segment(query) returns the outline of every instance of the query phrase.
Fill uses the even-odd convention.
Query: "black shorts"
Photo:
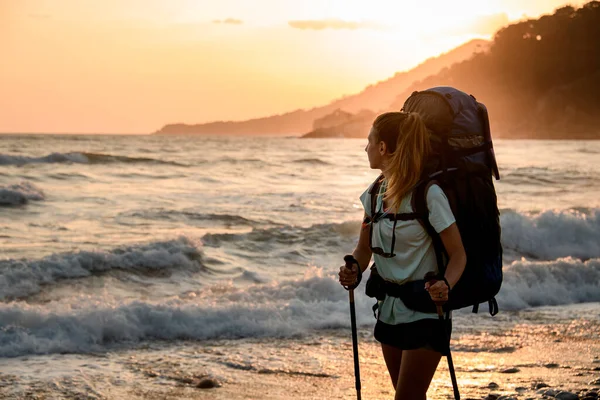
[[[374,336],[376,340],[383,344],[389,345],[404,350],[410,350],[424,348],[439,352],[443,355],[449,354],[449,344],[452,326],[451,318],[444,321],[446,329],[442,329],[442,322],[438,319],[423,319],[414,322],[395,325],[389,325],[378,320],[374,330]]]

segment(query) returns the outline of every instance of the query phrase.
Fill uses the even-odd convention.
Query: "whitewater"
[[[209,398],[319,398],[348,398],[353,392],[347,292],[337,284],[336,275],[344,255],[353,251],[363,213],[359,196],[378,174],[368,168],[364,140],[189,136],[3,135],[0,139],[0,398],[193,398],[202,379],[207,380]],[[474,395],[486,390],[489,376],[500,372],[499,353],[512,365],[530,357],[526,382],[537,380],[534,370],[545,363],[585,369],[593,376],[600,354],[594,344],[600,340],[600,141],[494,141],[502,180],[495,182],[500,207],[504,258],[504,283],[497,298],[501,313],[492,319],[483,306],[477,316],[464,309],[457,312],[453,340],[456,363],[466,373],[480,375],[462,383]],[[382,373],[365,377],[372,398],[389,398],[390,391],[375,383],[386,370],[372,336],[372,300],[364,295],[364,284],[357,289],[356,300],[364,367]],[[436,374],[430,398],[447,398],[447,380]],[[554,353],[530,350],[539,342],[556,343]],[[505,386],[507,394],[519,385]]]

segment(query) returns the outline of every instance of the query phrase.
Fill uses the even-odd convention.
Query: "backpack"
[[[474,313],[478,312],[479,304],[488,302],[490,315],[495,315],[499,311],[495,296],[499,291],[502,281],[502,259],[501,232],[496,194],[492,178],[500,179],[491,137],[487,109],[472,96],[451,87],[436,87],[427,90],[413,93],[405,102],[402,110],[406,112],[416,112],[420,114],[430,133],[432,154],[426,163],[422,177],[413,193],[413,213],[382,216],[391,219],[417,219],[431,237],[436,255],[439,273],[443,277],[447,258],[441,238],[429,222],[426,194],[432,184],[438,184],[446,195],[455,218],[467,256],[467,262],[462,276],[449,294],[449,301],[443,306],[446,311],[472,306]],[[387,288],[388,295],[401,297],[407,307],[427,312],[435,312],[436,308],[428,293],[424,289],[424,279]],[[371,187],[371,203],[375,202],[381,182],[380,176]]]

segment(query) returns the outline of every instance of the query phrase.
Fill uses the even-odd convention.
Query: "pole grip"
[[[431,285],[432,285],[439,281],[436,274],[433,272],[428,272],[425,276],[425,280]],[[434,304],[435,303],[438,316],[443,316],[444,312],[443,310],[443,306],[445,303],[445,301],[439,301],[433,300]]]
[[[348,270],[352,270],[353,263],[354,264],[356,264],[358,270],[357,273],[357,279],[355,284],[351,286],[348,287],[344,286],[347,290],[349,290],[351,294],[351,298],[353,299],[353,289],[355,289],[360,283],[362,279],[362,271],[360,267],[360,265],[353,255],[348,255],[344,256],[345,266]]]
[[[345,255],[344,258],[346,268],[351,270],[354,263],[358,264],[357,260],[355,259],[353,255]]]

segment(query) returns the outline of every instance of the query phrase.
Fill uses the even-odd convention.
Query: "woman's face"
[[[374,128],[371,128],[370,132],[368,136],[368,142],[365,150],[367,153],[370,166],[371,169],[382,169],[382,164],[383,156],[385,153],[385,143],[379,140],[378,136]]]

